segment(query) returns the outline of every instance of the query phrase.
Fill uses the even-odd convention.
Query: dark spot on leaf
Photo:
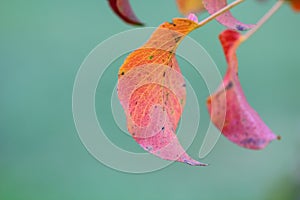
[[[244,144],[255,143],[255,140],[252,138],[248,138],[243,140],[240,142]]]
[[[174,39],[177,44],[181,39],[180,35],[179,37],[175,37]]]
[[[246,28],[240,25],[236,25],[236,29],[240,31],[245,31],[246,29]]]
[[[225,88],[225,90],[228,90],[232,88],[233,86],[233,82],[232,84],[231,80]]]
[[[175,27],[177,25],[172,22],[169,22],[169,24],[174,26]]]
[[[146,146],[146,149],[149,151],[153,150],[153,147],[151,146]]]
[[[248,138],[241,141],[242,144],[252,144],[258,146],[259,146],[265,143],[266,141],[264,139],[260,139],[256,138],[258,139],[250,138]]]

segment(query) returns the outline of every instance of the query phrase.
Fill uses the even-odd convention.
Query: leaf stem
[[[220,15],[226,12],[232,8],[243,2],[245,0],[237,0],[229,4],[223,8],[219,10],[205,19],[200,22],[199,23],[198,27],[200,27],[206,24]]]
[[[273,14],[276,13],[283,4],[285,0],[278,0],[272,8],[263,16],[254,28],[253,28],[249,31],[243,36],[242,37],[242,41],[245,41],[246,40],[253,35],[256,31],[260,29],[264,23],[268,21]]]

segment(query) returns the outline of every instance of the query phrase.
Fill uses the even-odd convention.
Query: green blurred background
[[[300,29],[299,22],[300,16],[291,11],[286,5],[258,32],[246,43],[239,48],[240,78],[249,101],[275,133],[282,136],[283,140],[274,142],[262,151],[252,151],[243,149],[231,143],[222,136],[214,149],[203,161],[212,164],[208,167],[198,168],[176,163],[162,170],[152,173],[137,175],[122,173],[106,167],[92,157],[79,140],[72,117],[72,89],[76,73],[87,54],[98,44],[112,35],[134,28],[125,24],[114,15],[105,0],[76,1],[66,0],[37,1],[0,0],[0,7],[0,196],[0,200],[21,199],[73,199],[246,199],[278,199],[287,200],[300,198],[300,160],[299,156],[300,146],[300,95],[299,91],[300,57]],[[156,26],[163,22],[179,15],[174,0],[132,0],[132,6],[139,18],[149,26]],[[224,74],[226,64],[217,36],[224,28],[216,22],[212,22],[206,26],[192,33],[192,37],[205,47],[219,67]],[[241,21],[255,23],[275,1],[261,3],[249,1],[232,10]],[[204,135],[200,132],[188,152],[194,157],[197,157]],[[108,119],[106,124],[111,133],[117,135],[118,131],[114,122]],[[200,105],[205,114],[205,98],[207,94],[201,94]],[[136,145],[128,136],[126,141],[120,140],[119,143]],[[114,64],[112,71],[116,72],[119,66]],[[200,117],[208,121],[208,115]],[[98,111],[98,116],[105,112]]]

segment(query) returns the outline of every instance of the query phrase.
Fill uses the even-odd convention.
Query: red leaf
[[[129,0],[109,0],[109,4],[114,12],[122,19],[126,22],[130,24],[137,25],[143,25],[143,23],[141,23],[135,15],[130,5]]]
[[[187,19],[174,19],[172,23],[166,22],[159,27],[152,35],[148,42],[128,56],[121,67],[119,72],[118,91],[119,98],[126,115],[128,129],[132,136],[140,146],[149,152],[163,159],[183,162],[192,165],[205,165],[192,159],[185,151],[180,144],[176,136],[175,132],[182,113],[186,97],[185,83],[176,59],[175,54],[176,49],[181,40],[191,31],[196,28],[199,24]]]
[[[233,17],[230,11],[228,11],[223,14],[217,17],[216,20],[221,24],[227,27],[228,28],[236,30],[243,31],[250,29],[255,25],[250,24],[246,24],[239,21]],[[203,0],[204,7],[205,7],[209,14],[213,14],[223,8],[227,5],[227,0]]]
[[[300,12],[300,0],[288,0],[291,4],[292,7],[294,11],[299,12]]]
[[[222,84],[216,92],[208,98],[207,103],[209,113],[211,116],[211,120],[227,139],[240,146],[251,149],[263,149],[271,141],[277,138],[261,119],[257,113],[248,103],[241,87],[238,77],[238,64],[236,56],[236,50],[240,43],[242,37],[238,32],[231,30],[226,30],[220,34],[220,38],[228,64],[228,68]]]

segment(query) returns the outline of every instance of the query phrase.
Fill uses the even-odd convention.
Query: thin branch
[[[278,0],[275,4],[261,19],[254,28],[253,28],[249,31],[243,36],[242,35],[242,40],[244,41],[248,39],[250,37],[258,30],[262,27],[262,25],[266,23],[271,16],[278,11],[278,9],[282,6],[285,1],[286,0]]]
[[[203,21],[199,22],[199,26],[198,27],[202,26],[206,24],[217,17],[226,12],[232,8],[245,1],[243,0],[237,0],[229,4],[223,8],[219,10],[205,19]]]

